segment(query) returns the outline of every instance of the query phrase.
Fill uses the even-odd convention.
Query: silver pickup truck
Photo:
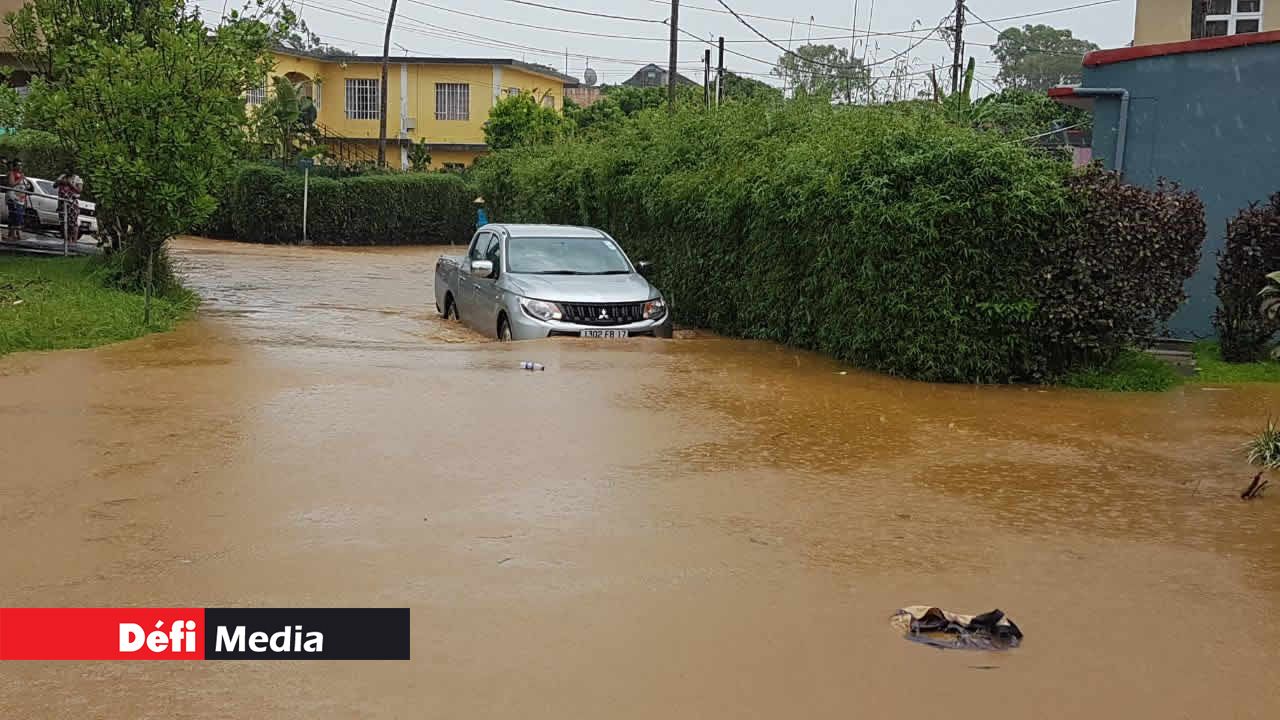
[[[572,226],[489,224],[476,231],[466,256],[443,256],[436,262],[434,283],[436,308],[446,318],[459,319],[477,331],[504,341],[566,336],[615,339],[637,336],[671,337],[670,313],[661,294],[642,274],[648,264],[633,265],[616,241],[600,230]]]

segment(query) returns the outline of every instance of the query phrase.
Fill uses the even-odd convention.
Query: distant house
[[[1280,188],[1280,31],[1228,35],[1094,52],[1084,58],[1083,85],[1053,88],[1048,94],[1058,102],[1092,110],[1094,117],[1092,155],[1109,169],[1121,171],[1128,183],[1151,187],[1164,177],[1198,193],[1205,205],[1208,233],[1200,266],[1186,287],[1190,301],[1171,319],[1169,330],[1182,338],[1210,335],[1215,306],[1216,253],[1224,246],[1227,221],[1252,203],[1263,201]]]
[[[392,57],[387,85],[387,138],[393,164],[408,168],[410,145],[425,140],[432,157],[432,168],[455,168],[469,165],[488,151],[483,128],[491,109],[503,96],[529,94],[545,107],[562,111],[565,86],[578,84],[578,80],[545,66],[504,58],[428,57]],[[316,126],[332,157],[345,162],[376,159],[381,109],[381,56],[320,55],[280,49],[273,52],[273,75],[286,78],[316,105],[318,116]],[[265,87],[251,90],[246,99],[251,106],[266,100]]]
[[[1274,4],[1274,0],[1137,0],[1134,40],[1135,46],[1185,41],[1195,39],[1280,30],[1280,7],[1264,7]]]
[[[652,63],[641,68],[630,78],[621,84],[625,86],[645,88],[650,87],[666,87],[668,83],[668,71]],[[686,85],[698,85],[693,81],[677,72],[677,84]]]

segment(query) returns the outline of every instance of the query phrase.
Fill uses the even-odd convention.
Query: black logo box
[[[410,612],[408,608],[342,609],[317,608],[227,609],[207,608],[204,615],[204,653],[206,659],[239,660],[410,660]],[[275,634],[278,648],[287,627],[289,649],[256,651],[251,649],[249,639],[255,633],[265,633],[268,638]],[[219,627],[225,636],[235,636],[240,626],[244,628],[244,641],[232,648],[224,641],[222,650],[218,649]],[[306,645],[307,638],[314,639],[313,633],[318,633],[323,637],[320,651],[297,650],[297,646]]]

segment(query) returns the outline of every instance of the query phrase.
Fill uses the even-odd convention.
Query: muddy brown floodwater
[[[0,360],[0,606],[289,607],[411,606],[412,662],[7,663],[0,666],[0,718],[1280,718],[1280,495],[1247,505],[1236,497],[1251,475],[1237,448],[1280,404],[1274,387],[1189,388],[1158,396],[918,384],[850,370],[822,357],[775,346],[695,334],[671,341],[492,343],[437,318],[431,304],[434,249],[343,250],[261,247],[186,239],[174,251],[183,274],[207,301],[198,318],[169,334],[90,351],[14,355]],[[919,603],[970,613],[1002,608],[1027,634],[1021,649],[999,654],[939,651],[903,641],[888,626],[894,609]],[[545,374],[517,371],[521,359],[548,364]]]

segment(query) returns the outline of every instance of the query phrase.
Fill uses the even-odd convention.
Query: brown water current
[[[262,247],[184,238],[174,252],[184,278],[206,299],[198,317],[174,332],[96,350],[0,357],[0,606],[293,607],[411,607],[412,662],[6,663],[0,666],[0,718],[1280,718],[1280,494],[1246,505],[1237,496],[1252,475],[1238,447],[1280,407],[1275,387],[1185,388],[1164,395],[1113,395],[1055,389],[929,385],[860,372],[819,356],[772,345],[683,332],[676,340],[554,341],[499,345],[437,318],[431,297],[435,248],[354,250]],[[1002,653],[941,651],[902,641],[887,621],[896,608],[923,603],[970,614],[1003,608],[1027,635],[1020,648]],[[522,359],[545,363],[545,374],[518,371]]]

